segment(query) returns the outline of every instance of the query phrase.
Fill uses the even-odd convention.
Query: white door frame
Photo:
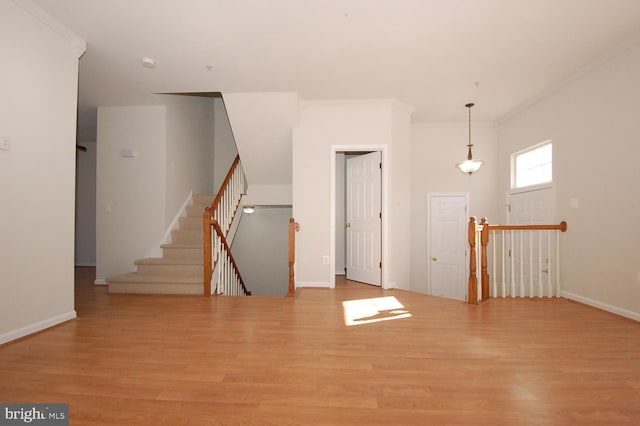
[[[426,229],[428,238],[427,239],[427,258],[425,259],[427,266],[426,274],[427,280],[427,293],[431,295],[431,269],[432,265],[431,258],[432,257],[431,250],[431,201],[432,197],[449,197],[453,196],[460,197],[465,197],[467,216],[471,210],[470,207],[470,194],[467,192],[429,192],[427,195],[427,220]],[[469,266],[469,250],[465,248],[465,265]],[[468,301],[468,286],[465,289],[465,296]]]
[[[388,259],[388,223],[385,218],[388,217],[388,181],[390,172],[389,167],[388,154],[389,150],[388,145],[332,145],[330,149],[330,201],[329,252],[330,288],[335,288],[335,237],[336,215],[336,204],[335,200],[336,192],[336,156],[338,152],[368,152],[377,151],[381,152],[383,172],[382,173],[382,189],[381,200],[382,218],[381,253],[383,265],[381,277],[381,288],[385,289],[388,281],[388,268],[385,267],[385,259]]]

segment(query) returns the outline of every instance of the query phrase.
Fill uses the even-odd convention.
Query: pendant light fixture
[[[473,144],[471,144],[471,109],[474,105],[474,103],[469,103],[464,106],[468,108],[469,120],[469,135],[467,160],[457,163],[456,166],[461,172],[466,173],[470,175],[480,169],[484,162],[483,160],[474,160],[472,156],[472,148]]]

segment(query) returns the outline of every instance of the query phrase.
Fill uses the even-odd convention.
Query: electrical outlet
[[[323,256],[323,264],[328,265],[329,263],[329,256]]]

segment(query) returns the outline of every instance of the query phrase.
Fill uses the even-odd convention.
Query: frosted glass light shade
[[[467,160],[457,163],[456,166],[461,172],[471,175],[472,173],[477,172],[484,163],[484,160],[476,160],[470,159],[472,160]]]

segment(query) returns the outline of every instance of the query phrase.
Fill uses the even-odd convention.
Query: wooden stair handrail
[[[221,186],[210,207],[205,208],[203,215],[203,255],[204,285],[203,292],[205,296],[210,296],[212,289],[212,275],[216,266],[213,259],[213,251],[214,229],[223,242],[226,248],[228,246],[226,238],[232,226],[234,218],[240,205],[240,199],[234,200],[232,205],[225,197],[227,190],[233,198],[237,193],[241,199],[246,190],[246,184],[240,163],[240,156],[237,154]],[[223,216],[224,230],[218,221],[218,209],[225,207],[232,211],[230,216]],[[237,171],[241,174],[241,181],[233,181]],[[238,275],[237,266],[229,250],[228,253]],[[243,290],[248,296],[252,293],[246,289],[246,287],[243,280],[242,282]],[[224,215],[224,211],[220,213]]]
[[[295,233],[300,230],[300,224],[296,222],[294,218],[290,218],[289,223],[289,242],[288,247],[289,253],[288,257],[289,269],[289,277],[288,290],[287,297],[291,297],[295,295],[295,273],[294,269],[295,259]]]
[[[562,232],[567,232],[567,224],[564,220],[560,224],[540,225],[493,225],[486,223],[486,218],[482,219],[481,225],[486,226],[491,230],[559,230]]]
[[[235,158],[220,188],[220,190],[214,199],[211,205],[211,212],[212,218],[220,204],[228,185],[231,180],[240,161],[240,157],[238,153]],[[228,228],[225,232],[229,232]]]
[[[245,295],[250,296],[252,293],[247,288],[243,280],[236,262],[233,256],[229,246],[222,230],[218,222],[214,220],[212,223],[212,227],[213,227],[220,238],[220,242],[223,244],[224,250],[230,261],[233,267],[235,273],[242,288]]]

